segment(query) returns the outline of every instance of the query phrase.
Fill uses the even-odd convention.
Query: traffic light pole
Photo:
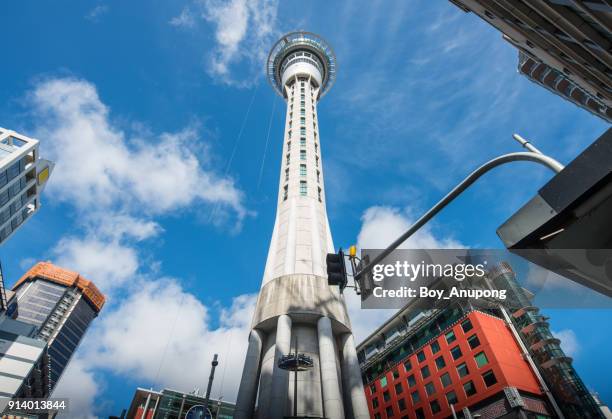
[[[485,174],[496,167],[509,163],[519,161],[529,161],[543,165],[558,174],[565,167],[556,160],[540,152],[528,142],[520,137],[525,143],[516,138],[526,148],[534,151],[509,153],[493,158],[476,169],[414,223],[409,229],[379,254],[368,264],[355,274],[354,279],[357,282],[377,264],[403,243],[458,196]]]

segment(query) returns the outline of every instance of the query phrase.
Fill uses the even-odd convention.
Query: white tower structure
[[[263,280],[252,324],[248,348],[234,418],[280,419],[293,416],[293,374],[278,367],[279,358],[291,352],[297,339],[300,351],[313,359],[313,368],[298,373],[297,417],[341,419],[369,417],[354,341],[344,300],[337,287],[329,287],[326,276],[325,254],[335,252],[326,212],[319,130],[317,119],[317,103],[335,81],[336,59],[331,47],[319,36],[306,32],[294,32],[285,35],[274,45],[268,57],[267,76],[275,91],[287,101],[277,212]]]

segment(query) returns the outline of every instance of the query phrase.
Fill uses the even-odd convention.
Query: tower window
[[[292,132],[290,129],[288,132],[288,138],[291,138]]]
[[[302,137],[300,139],[300,146],[305,146],[306,144],[306,138]]]
[[[285,185],[283,191],[283,200],[287,200],[288,194],[288,185]]]
[[[303,99],[300,103],[301,107],[304,107],[305,106],[305,102]]]
[[[290,155],[288,152],[286,155],[286,164],[289,165],[290,163]]]
[[[300,175],[302,176],[306,176],[307,172],[306,170],[306,166],[305,164],[301,164],[300,167]]]
[[[319,152],[318,151],[318,146],[315,142],[314,147],[315,145],[315,153]]]
[[[300,130],[300,134],[302,135],[306,135],[306,129],[305,127],[301,127]]]
[[[305,95],[303,94],[301,94],[300,97],[301,100],[305,100]]]
[[[287,146],[288,150],[292,149],[291,148],[291,141],[288,141]]]
[[[307,182],[305,181],[300,181],[300,195],[302,196],[306,196],[307,194]]]
[[[289,168],[285,169],[285,180],[288,181],[289,179]]]
[[[320,172],[318,169],[316,173],[317,178],[317,182],[320,182]]]
[[[301,117],[300,120],[301,125],[305,125],[305,117]]]
[[[316,160],[316,166],[319,167],[319,158],[317,155]]]
[[[305,116],[305,109],[302,109],[300,112],[301,115],[304,116]]]
[[[306,151],[304,150],[300,150],[300,160],[301,160],[305,161],[306,159]]]
[[[318,189],[318,199],[321,203],[322,199],[322,191],[320,187]]]

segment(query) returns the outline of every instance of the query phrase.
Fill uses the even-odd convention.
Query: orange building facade
[[[468,408],[471,412],[478,411],[482,418],[515,417],[517,411],[525,412],[525,417],[545,418],[553,416],[535,374],[523,357],[519,346],[503,320],[480,311],[471,311],[435,337],[397,363],[387,363],[388,369],[382,374],[366,383],[365,390],[371,417],[376,419],[391,418],[442,418],[453,417],[452,404],[457,417],[464,417],[463,409]]]

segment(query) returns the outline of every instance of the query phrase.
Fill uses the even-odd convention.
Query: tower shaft
[[[274,87],[287,103],[277,211],[262,284],[253,320],[247,355],[236,406],[235,418],[281,419],[292,415],[294,403],[294,380],[290,380],[289,372],[278,367],[279,358],[291,352],[292,343],[299,340],[300,351],[313,359],[313,368],[297,373],[297,416],[334,418],[369,418],[347,310],[342,296],[337,289],[327,285],[325,255],[334,251],[326,210],[317,110],[318,99],[326,92],[335,73],[335,58],[329,47],[314,34],[294,33],[284,36],[272,50],[268,64],[269,74]]]

